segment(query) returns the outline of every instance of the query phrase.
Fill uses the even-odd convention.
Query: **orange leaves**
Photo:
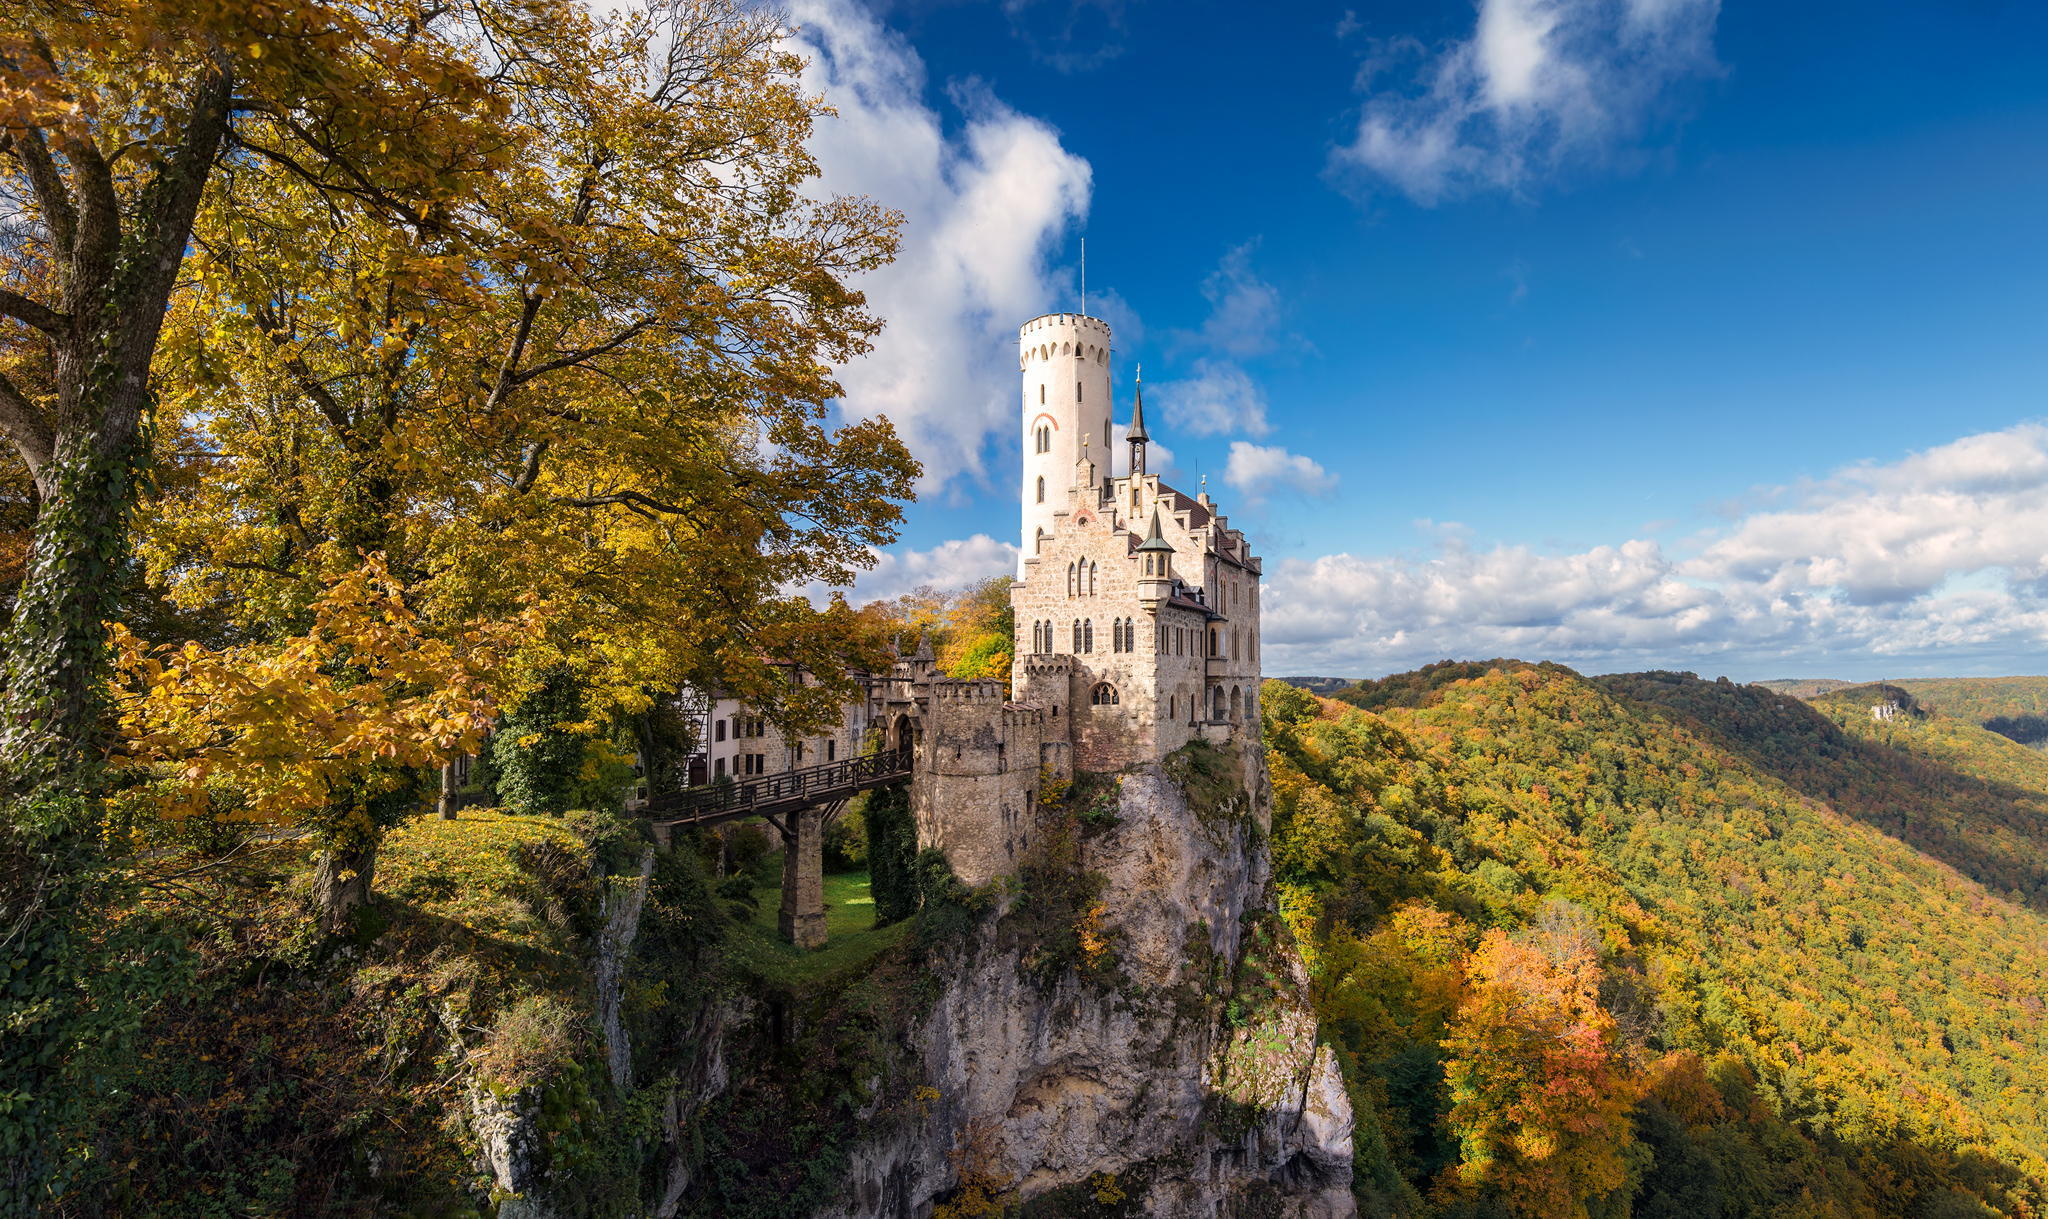
[[[311,629],[280,640],[212,650],[193,642],[152,649],[117,625],[114,629],[120,687],[118,702],[125,763],[158,777],[172,815],[196,813],[218,804],[224,789],[236,819],[282,821],[390,789],[404,779],[404,771],[431,766],[475,747],[495,713],[489,680],[504,651],[528,624],[486,631],[460,648],[425,633],[404,601],[404,592],[375,556],[334,583],[313,605]]]
[[[1625,1150],[1632,1140],[1628,1118],[1637,1091],[1615,1056],[1613,1019],[1598,1004],[1598,936],[1567,919],[1521,938],[1490,930],[1466,964],[1470,990],[1444,1043],[1453,1105],[1448,1121],[1463,1143],[1462,1182],[1497,1189],[1521,1214],[1583,1217],[1587,1202],[1621,1185],[1628,1178]]]

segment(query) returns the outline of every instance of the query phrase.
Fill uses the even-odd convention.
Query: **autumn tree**
[[[1460,1184],[1496,1193],[1519,1214],[1550,1217],[1586,1217],[1588,1202],[1628,1184],[1629,1113],[1636,1093],[1617,1055],[1612,1018],[1599,1004],[1600,936],[1584,912],[1560,902],[1548,905],[1538,928],[1519,936],[1489,931],[1466,964],[1469,990],[1444,1041],[1451,1109],[1448,1121],[1461,1143]]]
[[[275,5],[147,0],[111,5],[28,0],[0,36],[0,168],[12,208],[0,246],[0,309],[11,345],[30,347],[47,379],[0,376],[0,425],[32,473],[41,503],[25,580],[8,627],[0,700],[0,760],[17,792],[45,783],[72,789],[103,749],[106,643],[102,622],[118,615],[112,596],[161,384],[151,374],[164,317],[199,211],[223,170],[241,167],[289,175],[302,189],[428,239],[448,231],[448,207],[505,154],[484,48],[513,49],[570,7],[482,0],[450,5],[400,0],[341,0]]]
[[[889,540],[917,468],[884,420],[826,426],[832,366],[860,354],[877,326],[847,281],[893,252],[895,216],[863,200],[818,197],[806,141],[821,103],[803,93],[773,16],[719,0],[687,0],[609,21],[572,11],[493,78],[519,161],[449,213],[461,241],[374,222],[361,201],[331,198],[277,165],[236,166],[200,210],[194,232],[193,291],[172,314],[164,361],[180,373],[168,402],[181,460],[206,471],[149,508],[144,551],[183,604],[219,606],[249,632],[278,638],[300,629],[319,590],[370,555],[381,556],[430,630],[446,638],[526,612],[541,629],[494,677],[493,697],[515,707],[546,682],[575,684],[578,720],[602,727],[684,685],[731,691],[795,731],[824,722],[848,692],[850,610],[838,601],[817,609],[789,588],[846,582]],[[319,868],[345,908],[362,902],[374,873],[375,839],[328,843]],[[785,681],[789,660],[821,678],[813,687]]]

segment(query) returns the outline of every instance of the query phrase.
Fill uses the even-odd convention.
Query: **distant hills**
[[[1809,697],[1668,671],[1586,678],[1562,666],[1460,661],[1343,687],[1327,702],[1268,686],[1265,710],[1275,804],[1274,861],[1282,908],[1307,944],[1322,1025],[1345,1060],[1360,1115],[1361,1190],[1374,1212],[1409,1215],[2038,1216],[2048,1207],[2048,758],[1984,728],[1978,720],[2048,714],[2048,678],[1817,684]],[[1877,719],[1870,707],[1890,701],[1904,713]]]
[[[2022,744],[2048,748],[2048,676],[2011,676],[2007,677],[1900,679],[1885,684],[1907,691],[1922,704],[1946,716],[1969,721]],[[1785,679],[1752,684],[1780,693],[1808,700],[1839,694],[1844,695],[1867,686],[1830,679]]]

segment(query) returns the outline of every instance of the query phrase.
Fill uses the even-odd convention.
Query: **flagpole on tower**
[[[1086,240],[1084,235],[1081,239],[1081,314],[1087,316],[1086,299]]]

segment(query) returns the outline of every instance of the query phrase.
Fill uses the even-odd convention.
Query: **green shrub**
[[[868,838],[868,860],[877,926],[895,922],[916,913],[921,903],[919,866],[914,819],[910,810],[908,786],[901,782],[870,792],[863,814]]]

